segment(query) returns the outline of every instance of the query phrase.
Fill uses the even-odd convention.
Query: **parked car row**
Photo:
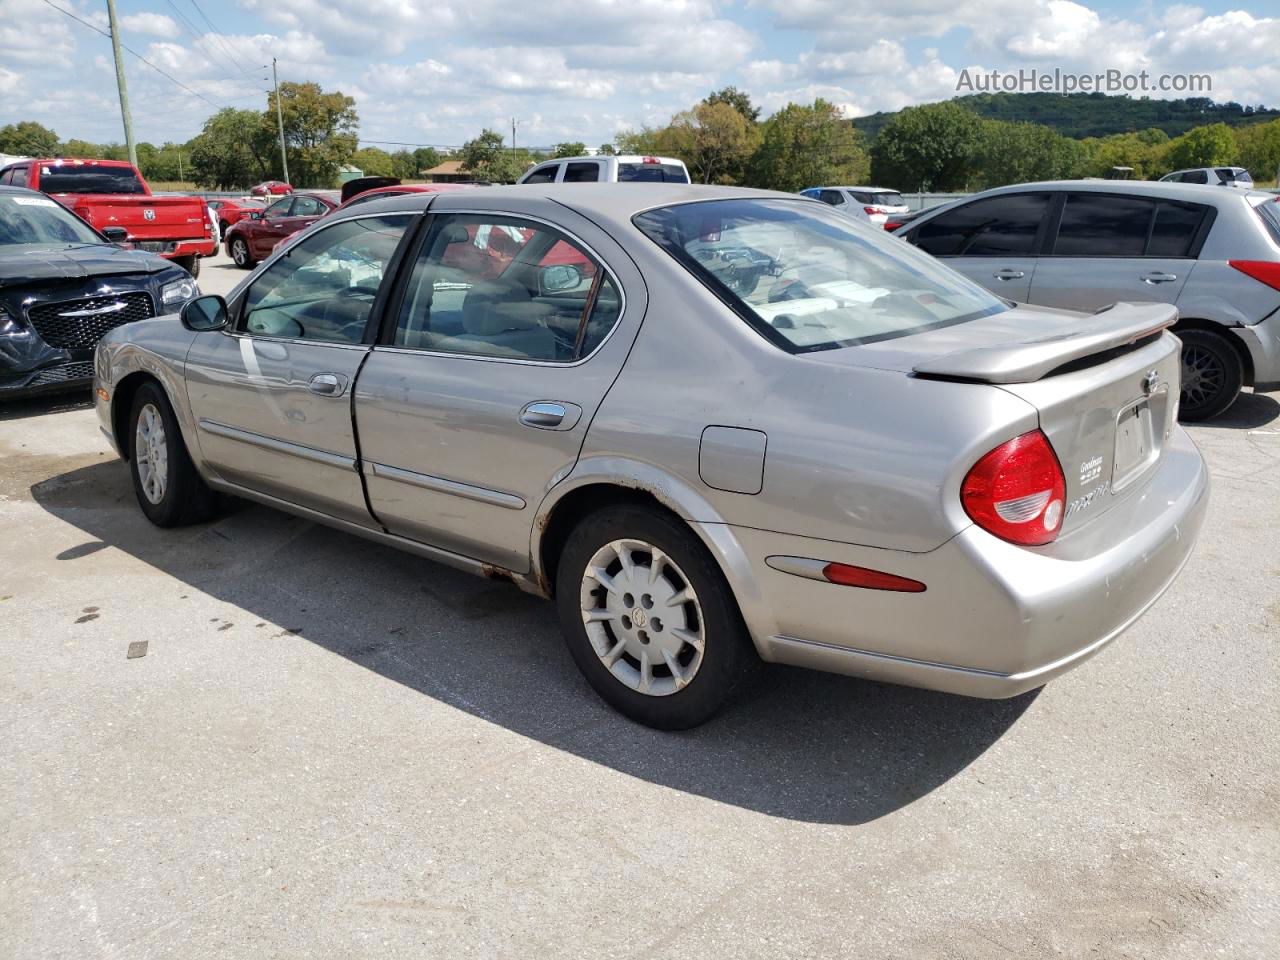
[[[197,297],[176,317],[113,328],[97,345],[95,402],[102,427],[128,464],[141,512],[162,527],[213,517],[219,491],[245,497],[554,599],[571,656],[600,697],[637,721],[663,728],[691,727],[712,715],[758,659],[980,696],[1005,697],[1041,685],[1100,651],[1162,594],[1187,559],[1206,512],[1208,473],[1176,419],[1180,364],[1171,303],[1120,304],[1091,314],[1013,303],[922,250],[797,195],[666,183],[571,185],[560,182],[464,191],[398,192],[328,212],[266,258],[228,297]]]

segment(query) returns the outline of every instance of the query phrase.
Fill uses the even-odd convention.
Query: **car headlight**
[[[197,283],[193,278],[187,277],[166,284],[162,287],[161,294],[162,303],[167,308],[179,308],[188,301],[200,295],[200,291]]]

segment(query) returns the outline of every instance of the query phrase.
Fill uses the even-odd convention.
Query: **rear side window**
[[[291,215],[303,217],[308,216],[319,216],[325,212],[325,206],[318,200],[313,197],[304,197],[296,197]]]
[[[1158,206],[1146,252],[1147,257],[1188,257],[1198,234],[1201,223],[1207,211],[1203,205],[1163,200]]]
[[[1089,193],[1067,195],[1053,252],[1057,256],[1103,257],[1142,257],[1144,253],[1155,204],[1149,200],[1114,195]]]
[[[915,244],[934,256],[1029,256],[1035,253],[1035,241],[1048,206],[1049,194],[1018,193],[994,197],[961,206],[920,225],[914,236]]]
[[[552,164],[534,169],[523,182],[527,184],[546,183],[554,182],[559,166],[558,164]]]
[[[1206,171],[1202,170],[1194,170],[1182,174],[1180,178],[1181,182],[1204,184],[1208,184],[1208,177]]]
[[[586,162],[572,162],[567,164],[563,182],[595,182],[599,180],[599,163],[591,160]]]
[[[823,202],[833,206],[839,206],[845,204],[845,199],[839,191],[829,190],[824,190],[819,193],[818,199]]]
[[[688,176],[683,166],[673,164],[648,163],[618,163],[618,182],[651,182],[690,183]]]
[[[28,182],[28,168],[24,166],[16,167],[12,170],[12,178],[8,182],[15,186],[27,186]]]

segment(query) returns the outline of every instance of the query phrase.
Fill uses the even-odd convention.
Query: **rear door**
[[[356,384],[355,408],[369,500],[376,516],[392,532],[516,572],[528,571],[533,514],[548,490],[574,466],[593,414],[620,369],[645,309],[644,285],[631,261],[598,227],[562,207],[553,224],[511,212],[437,214],[407,274],[399,301]],[[471,249],[500,240],[505,250],[499,259]]]
[[[923,222],[906,234],[908,240],[1002,297],[1026,303],[1038,266],[1038,255],[1047,226],[1050,203],[1050,193],[1026,192],[1002,194],[960,205]]]
[[[1040,259],[1031,287],[1030,303],[1090,312],[1119,301],[1175,303],[1195,263],[1209,207],[1198,204],[1095,192],[1066,193],[1047,254]]]
[[[236,319],[232,330],[197,336],[187,358],[186,383],[201,451],[212,470],[229,482],[354,523],[372,526],[356,466],[357,454],[352,420],[351,389],[373,336],[367,325],[394,250],[413,219],[413,214],[386,214],[338,222],[302,240],[259,274],[231,307]]]

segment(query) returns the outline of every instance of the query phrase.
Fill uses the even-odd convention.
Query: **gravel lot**
[[[147,524],[82,395],[0,406],[0,819],[0,956],[11,958],[599,957],[1180,958],[1275,956],[1280,937],[1280,751],[1280,406],[1275,395],[1245,396],[1224,420],[1192,430],[1215,474],[1209,522],[1193,559],[1166,598],[1109,650],[1048,688],[1012,701],[984,702],[780,668],[770,669],[725,715],[696,732],[663,735],[624,722],[595,700],[561,645],[550,606],[515,591],[256,506],[240,505],[209,526],[162,532]],[[220,293],[244,274],[208,261],[200,281]]]

